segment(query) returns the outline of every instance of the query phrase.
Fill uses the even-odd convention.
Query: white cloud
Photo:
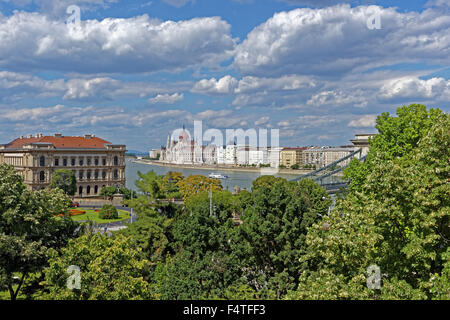
[[[210,94],[212,95],[217,94],[225,95],[228,94],[233,94],[238,84],[238,80],[231,76],[227,75],[218,80],[215,78],[207,79],[203,79],[195,84],[191,91],[195,93]]]
[[[365,116],[360,117],[349,122],[348,126],[350,127],[365,128],[374,127],[376,122],[377,115],[363,115]]]
[[[329,105],[334,106],[338,106],[351,104],[357,107],[363,107],[367,106],[367,99],[361,91],[356,93],[350,94],[351,93],[346,93],[340,90],[330,90],[328,91],[323,91],[316,94],[311,97],[307,102],[308,105],[317,106]]]
[[[369,6],[350,7],[348,4],[318,9],[303,8],[290,11],[277,13],[271,18],[251,31],[243,42],[237,46],[234,64],[242,74],[258,76],[277,76],[289,74],[329,76],[341,75],[351,71],[364,70],[374,67],[402,62],[421,62],[426,60],[430,63],[448,65],[450,61],[450,16],[434,9],[429,9],[422,12],[397,12],[395,8],[387,8],[377,7],[380,13],[382,28],[373,30],[367,28],[367,20],[373,12],[373,8]]]
[[[184,99],[184,95],[183,93],[179,94],[180,93],[175,93],[171,95],[169,94],[159,94],[155,97],[148,100],[152,104],[172,104],[176,102],[181,101]]]
[[[235,41],[230,34],[230,25],[218,17],[196,18],[184,21],[162,21],[151,19],[145,15],[125,19],[113,18],[106,18],[100,21],[94,20],[82,21],[80,30],[74,31],[62,21],[57,21],[38,13],[16,12],[8,17],[0,17],[0,57],[0,67],[13,71],[53,70],[83,73],[135,73],[182,70],[190,67],[215,65],[231,56],[235,47]]]
[[[434,77],[426,80],[410,77],[405,77],[392,80],[383,85],[379,92],[381,99],[390,100],[396,100],[400,99],[408,101],[418,99],[423,99],[428,100],[433,99],[439,101],[450,101],[450,80],[446,80],[443,78],[438,78]]]

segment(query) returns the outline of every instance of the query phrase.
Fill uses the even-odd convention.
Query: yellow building
[[[286,147],[281,150],[280,155],[280,164],[288,168],[295,164],[299,165],[300,168],[302,165],[302,151],[306,148],[292,148]]]
[[[34,136],[20,137],[5,145],[0,145],[0,164],[4,163],[12,165],[24,178],[25,184],[32,190],[39,190],[48,187],[54,171],[60,169],[69,169],[74,172],[77,182],[77,189],[76,196],[81,197],[98,196],[102,188],[106,186],[125,186],[125,159],[126,145],[114,145],[107,141],[91,135],[86,135],[82,137],[71,137],[58,134],[51,136],[45,136],[38,134]]]

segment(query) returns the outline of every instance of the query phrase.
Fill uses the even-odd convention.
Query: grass
[[[118,208],[119,218],[117,219],[100,219],[99,216],[99,212],[96,212],[92,209],[76,208],[86,212],[87,213],[79,215],[73,216],[72,215],[72,220],[75,221],[85,221],[90,220],[100,224],[110,223],[117,222],[125,220],[129,218],[129,212],[128,212],[124,210],[119,210]]]

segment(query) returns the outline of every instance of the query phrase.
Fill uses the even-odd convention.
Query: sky
[[[393,115],[399,106],[419,103],[448,112],[450,107],[450,0],[401,0],[397,1],[357,0],[121,0],[0,0],[0,145],[21,136],[35,133],[73,135],[94,134],[115,144],[126,144],[128,149],[144,151],[165,145],[168,134],[184,125],[192,131],[194,121],[202,121],[203,129],[219,129],[225,134],[225,129],[280,129],[280,146],[335,145],[348,145],[356,133],[375,133],[376,116],[386,111]]]

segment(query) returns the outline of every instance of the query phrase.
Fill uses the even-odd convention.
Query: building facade
[[[30,190],[38,190],[47,188],[55,171],[59,169],[68,169],[73,171],[75,175],[77,188],[75,196],[80,197],[89,197],[98,196],[102,188],[106,186],[125,186],[125,159],[126,145],[114,145],[107,141],[92,135],[87,135],[80,137],[63,136],[59,133],[52,136],[45,136],[38,134],[34,136],[21,137],[7,144],[0,145],[0,162],[12,165],[23,177],[25,183]]]
[[[286,147],[281,150],[280,155],[280,164],[288,168],[295,164],[299,165],[300,168],[303,164],[302,157],[302,152],[307,148],[294,148]]]

